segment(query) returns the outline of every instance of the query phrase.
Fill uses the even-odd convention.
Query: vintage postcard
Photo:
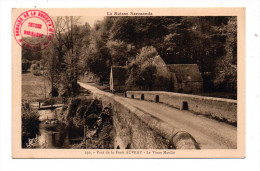
[[[72,8],[68,9],[62,8],[30,9],[17,8],[12,10],[12,125],[12,158],[19,158],[245,158],[245,8]]]

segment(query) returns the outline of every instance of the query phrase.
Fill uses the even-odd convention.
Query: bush
[[[44,68],[41,61],[38,61],[34,60],[30,66],[30,70],[33,75],[38,76],[42,76],[44,73]]]
[[[36,63],[37,68],[40,68],[41,67],[41,63],[42,62],[38,61]]]
[[[50,93],[52,97],[58,97],[59,95],[58,88],[54,87],[51,91]]]
[[[85,124],[84,122],[85,120],[84,119],[91,115],[93,116],[94,115],[98,117],[99,117],[102,111],[102,105],[100,101],[96,100],[87,99],[84,97],[78,97],[74,98],[70,98],[68,101],[67,105],[64,105],[64,110],[63,108],[64,114],[64,120],[67,125],[74,126],[78,128],[83,126]]]
[[[33,75],[38,76],[39,76],[43,75],[43,71],[40,70],[40,66],[39,68],[37,64],[32,64],[30,68],[31,71]]]
[[[36,64],[32,64],[30,68],[31,72],[34,70],[37,70],[38,68]]]
[[[25,147],[25,145],[27,142],[28,138],[34,138],[39,131],[39,122],[40,124],[39,116],[38,112],[36,110],[32,110],[28,102],[23,102],[22,105],[22,146]]]
[[[25,59],[23,59],[22,62],[22,72],[26,72],[30,67],[31,65],[30,61],[29,61]]]
[[[32,71],[33,75],[37,76],[41,76],[42,74],[43,73],[39,70],[34,70]]]
[[[148,91],[154,90],[155,87],[159,87],[159,86],[154,84],[161,82],[157,79],[159,79],[159,77],[157,73],[157,69],[156,65],[155,58],[158,54],[155,48],[151,46],[147,46],[149,47],[143,47],[140,51],[140,53],[128,66],[129,77],[126,81],[126,85],[128,89],[141,90],[150,90]]]

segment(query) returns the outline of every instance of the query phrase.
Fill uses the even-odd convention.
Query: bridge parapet
[[[126,149],[199,149],[198,145],[194,138],[187,132],[168,124],[160,119],[156,118],[133,106],[128,103],[125,98],[114,95],[100,90],[92,86],[83,83],[79,83],[81,87],[82,87],[90,91],[93,96],[93,98],[101,100],[103,107],[109,107],[112,109],[113,117],[113,122],[115,130],[115,148]]]
[[[165,104],[181,110],[188,110],[194,112],[194,113],[203,115],[209,117],[235,125],[237,124],[237,100],[226,99],[220,98],[207,97],[195,95],[186,94],[169,92],[159,91],[127,91],[125,95],[126,97],[131,98],[142,100],[146,100],[148,101],[164,103]]]

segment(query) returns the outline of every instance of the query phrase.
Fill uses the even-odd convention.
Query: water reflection
[[[84,130],[80,128],[76,128],[68,127],[65,125],[61,123],[58,123],[54,125],[48,125],[43,122],[40,125],[39,132],[40,132],[38,137],[39,147],[40,148],[71,148],[73,144],[78,144],[83,140],[83,136]]]
[[[78,144],[83,140],[84,130],[83,128],[77,128],[64,125],[66,124],[60,123],[57,119],[57,115],[60,111],[61,113],[61,108],[56,108],[58,109],[50,110],[39,110],[40,118],[41,123],[40,123],[39,127],[38,144],[36,148],[61,148],[59,149],[66,148],[72,148],[73,144]]]

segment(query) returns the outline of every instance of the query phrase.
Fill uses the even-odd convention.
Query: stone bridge
[[[80,86],[90,91],[94,98],[101,100],[104,107],[111,107],[113,114],[113,122],[115,130],[115,148],[126,149],[235,149],[237,146],[237,130],[235,126],[225,123],[236,123],[236,101],[216,98],[212,98],[190,95],[178,94],[180,93],[137,91],[129,91],[125,93],[125,97],[118,96],[107,92],[102,91],[94,87],[84,83],[79,82]]]

